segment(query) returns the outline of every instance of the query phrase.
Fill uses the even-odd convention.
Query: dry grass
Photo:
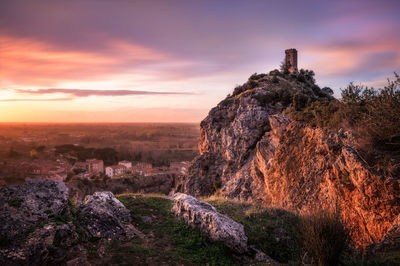
[[[118,198],[122,197],[133,196],[138,196],[150,198],[163,198],[168,199],[168,196],[164,194],[154,193],[123,193],[121,194],[117,194],[114,196]]]
[[[302,215],[300,219],[300,234],[304,247],[313,261],[312,262],[319,265],[339,265],[340,257],[346,245],[348,237],[347,231],[341,222],[338,211],[320,210],[309,214]]]

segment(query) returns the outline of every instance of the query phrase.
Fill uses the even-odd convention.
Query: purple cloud
[[[76,97],[101,96],[118,96],[141,95],[190,95],[194,93],[186,92],[167,92],[151,91],[129,90],[95,90],[79,89],[57,88],[47,88],[49,89],[28,90],[20,89],[14,90],[19,93],[30,94],[50,94],[57,93],[70,94]]]

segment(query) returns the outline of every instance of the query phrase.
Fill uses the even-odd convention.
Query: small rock
[[[152,218],[148,216],[141,216],[142,221],[145,223],[151,224],[152,222]]]
[[[279,263],[277,262],[271,258],[263,252],[260,250],[253,247],[250,247],[250,252],[254,254],[253,257],[255,261],[265,263],[271,264],[275,265]]]

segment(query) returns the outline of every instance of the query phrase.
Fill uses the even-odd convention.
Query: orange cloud
[[[102,77],[122,72],[128,69],[131,70],[143,65],[156,62],[162,62],[170,58],[166,54],[135,44],[122,41],[110,41],[106,46],[106,50],[101,53],[82,51],[78,51],[62,50],[45,43],[36,40],[15,38],[0,35],[0,76],[3,81],[8,81],[16,84],[34,86],[48,86],[55,85],[58,81],[79,80],[88,80],[97,77]]]
[[[54,101],[69,101],[75,99],[71,97],[67,98],[16,98],[0,99],[0,102],[44,102],[49,101],[47,102]]]

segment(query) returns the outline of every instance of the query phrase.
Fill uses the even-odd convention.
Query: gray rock
[[[267,75],[251,78],[232,95],[224,99],[215,107],[211,109],[208,115],[200,124],[199,155],[192,162],[188,169],[188,174],[176,183],[173,192],[181,192],[195,196],[209,196],[218,191],[221,195],[234,199],[250,201],[261,201],[264,190],[263,182],[258,182],[258,176],[249,173],[249,166],[253,163],[257,146],[264,137],[269,134],[268,142],[274,142],[275,146],[289,121],[282,117],[274,117],[274,115],[279,114],[290,105],[293,96],[300,93],[306,95],[311,99],[327,100],[333,97],[321,91],[317,92],[315,84],[311,81],[304,82],[272,73]]]
[[[263,252],[260,250],[252,246],[250,246],[249,249],[251,256],[252,254],[252,259],[258,262],[270,264],[274,265],[278,265],[279,263],[271,258]]]
[[[150,223],[148,224],[152,223],[152,218],[148,216],[141,216],[142,221],[145,223]]]
[[[69,224],[57,225],[53,223],[44,225],[43,227],[37,229],[26,237],[23,244],[9,247],[0,250],[0,261],[1,265],[39,265],[45,262],[48,264],[58,264],[72,257],[79,257],[82,255],[71,252],[70,247],[76,245],[78,240],[78,236],[73,225]]]
[[[84,201],[75,206],[79,213],[77,217],[68,204],[68,189],[63,182],[44,180],[31,180],[22,185],[0,188],[0,238],[2,246],[0,250],[0,265],[38,265],[59,264],[65,262],[70,265],[87,265],[86,250],[81,244],[86,241],[88,235],[90,240],[99,240],[91,243],[96,244],[99,257],[104,254],[109,241],[122,238],[132,238],[135,234],[135,230],[132,224],[129,210],[110,192],[97,192],[91,196],[87,196]],[[65,224],[58,225],[53,221],[64,221]],[[77,223],[67,223],[68,219],[72,219]]]
[[[97,238],[117,239],[123,237],[131,236],[130,224],[131,218],[129,210],[110,192],[96,192],[92,195],[86,196],[82,204],[77,207],[80,211],[78,218],[78,221],[81,227],[88,233],[91,238]]]
[[[213,206],[205,202],[200,201],[193,197],[182,193],[177,193],[172,196],[174,203],[172,211],[176,216],[182,219],[191,226],[199,228],[203,232],[213,241],[221,241],[229,248],[235,252],[242,254],[248,251],[247,243],[248,239],[244,231],[244,227],[227,216],[219,213]]]
[[[54,217],[61,214],[68,209],[68,189],[63,182],[46,180],[31,180],[19,186],[11,186],[0,188],[0,220],[5,222],[0,222],[0,238],[10,241],[15,241],[22,237],[23,238],[38,226],[47,222],[50,217]]]

